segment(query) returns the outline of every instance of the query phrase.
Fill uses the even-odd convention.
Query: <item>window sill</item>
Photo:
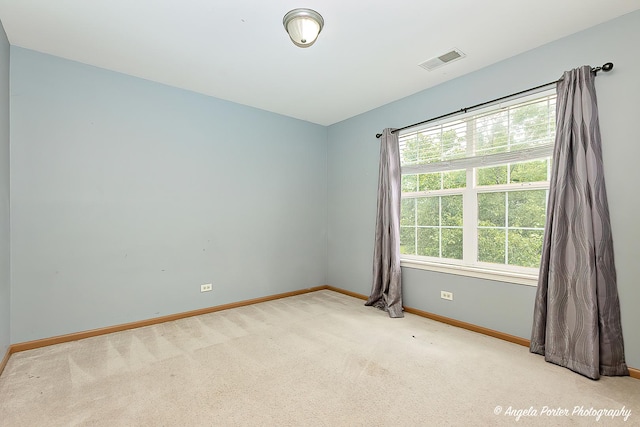
[[[493,270],[485,268],[459,265],[450,265],[419,260],[409,259],[401,259],[401,267],[419,269],[478,278],[537,287],[538,278],[538,274],[529,274],[516,272]]]

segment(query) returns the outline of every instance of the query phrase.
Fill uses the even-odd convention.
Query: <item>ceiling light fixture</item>
[[[283,17],[283,24],[292,41],[296,46],[304,48],[313,45],[322,29],[324,25],[324,19],[319,13],[313,10],[304,8],[299,8],[290,11]]]

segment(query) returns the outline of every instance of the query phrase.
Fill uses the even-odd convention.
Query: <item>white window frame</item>
[[[502,264],[496,264],[477,261],[478,242],[477,237],[477,197],[479,193],[526,190],[549,190],[549,182],[514,183],[501,185],[483,186],[476,186],[476,167],[468,166],[457,170],[466,169],[466,178],[467,186],[463,188],[426,191],[411,193],[402,193],[403,198],[407,197],[443,196],[456,194],[461,194],[463,198],[463,260],[459,260],[424,256],[400,254],[401,266],[405,267],[492,280],[532,286],[537,286],[539,269]],[[487,107],[469,113],[457,115],[442,121],[429,123],[417,130],[423,130],[435,126],[461,120],[506,107],[524,103],[531,100],[555,95],[555,89],[548,89]],[[409,133],[415,133],[416,127],[400,133],[400,137]],[[550,151],[548,155],[530,159],[531,160],[541,159],[550,157]],[[404,166],[403,173],[407,170],[411,171],[411,166]],[[468,218],[472,218],[473,224],[467,226]],[[472,150],[472,144],[468,144],[467,150]]]

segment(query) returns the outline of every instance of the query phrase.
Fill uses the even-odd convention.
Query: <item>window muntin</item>
[[[544,229],[553,143],[555,136],[555,95],[547,92],[493,107],[448,121],[400,134],[402,175],[401,259],[424,260],[432,262],[528,273],[536,272],[539,265]]]

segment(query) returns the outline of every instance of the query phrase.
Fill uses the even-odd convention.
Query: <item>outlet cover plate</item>
[[[441,291],[441,298],[443,299],[452,301],[453,299],[453,293],[451,292],[445,291]]]

